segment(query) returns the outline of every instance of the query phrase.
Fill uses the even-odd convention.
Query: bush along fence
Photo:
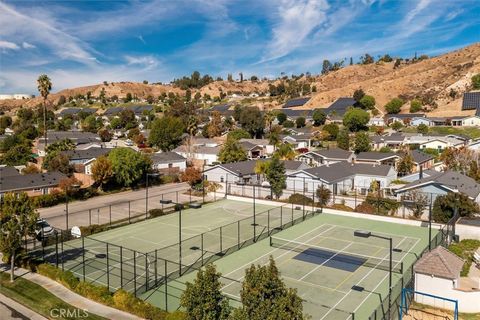
[[[121,289],[132,294],[136,297],[147,297],[154,292],[163,294],[165,303],[161,306],[167,310],[179,305],[179,278],[183,275],[194,271],[209,263],[278,232],[321,213],[321,209],[307,210],[303,207],[293,204],[284,205],[261,212],[251,216],[183,240],[179,243],[147,252],[141,252],[110,243],[98,240],[84,234],[79,238],[74,238],[69,231],[57,230],[54,236],[44,239],[41,246],[29,251],[30,256],[53,265],[64,271],[69,271],[81,280],[86,282],[104,286],[113,292]]]

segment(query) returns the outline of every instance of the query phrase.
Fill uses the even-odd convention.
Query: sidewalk
[[[104,305],[88,299],[73,292],[57,282],[39,274],[31,272],[25,269],[19,268],[15,268],[15,275],[33,282],[41,286],[65,302],[75,307],[109,319],[128,320],[133,319],[138,320],[143,319],[136,316]],[[10,270],[5,264],[0,265],[0,270],[4,272],[10,272]]]
[[[2,319],[8,319],[6,320],[15,319],[20,319],[41,320],[47,320],[47,319],[31,310],[19,303],[13,300],[2,294],[0,294],[0,314],[2,315]]]

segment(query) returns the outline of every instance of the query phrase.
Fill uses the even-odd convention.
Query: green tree
[[[132,101],[133,98],[131,93],[127,93],[124,99],[122,100],[126,103],[127,103],[131,101]]]
[[[12,118],[9,116],[1,116],[0,119],[0,129],[5,129],[11,126],[12,124]]]
[[[251,265],[246,271],[240,295],[242,303],[242,307],[234,312],[234,319],[262,320],[271,319],[279,319],[300,320],[304,319],[303,311],[302,300],[298,295],[296,289],[287,288],[281,279],[279,271],[272,257],[271,257],[268,265],[259,266]]]
[[[331,196],[332,193],[330,189],[329,189],[323,185],[320,186],[319,185],[316,191],[318,202],[322,207],[327,205],[329,203]]]
[[[248,139],[252,137],[250,135],[246,130],[242,129],[236,129],[232,131],[230,131],[227,135],[227,139],[239,140],[242,139]]]
[[[287,117],[285,113],[281,112],[280,111],[277,115],[277,120],[280,125],[282,125],[287,119]]]
[[[276,196],[277,200],[281,195],[286,187],[286,180],[285,167],[283,163],[279,159],[277,156],[274,156],[268,165],[265,171],[265,176],[270,185],[272,192]]]
[[[10,259],[11,266],[10,281],[14,282],[14,268],[15,258],[22,248],[22,239],[29,235],[34,236],[36,222],[38,215],[31,200],[26,193],[15,194],[13,193],[7,193],[4,198],[0,220],[0,248],[4,256]]]
[[[50,78],[45,74],[41,74],[37,80],[37,87],[39,92],[43,99],[43,123],[44,133],[45,151],[47,148],[48,143],[47,140],[47,106],[47,99],[52,87],[52,84]]]
[[[114,176],[117,183],[122,186],[129,187],[141,180],[150,169],[151,167],[151,160],[145,155],[137,152],[129,148],[115,148],[107,155],[112,165],[112,171],[114,172]]]
[[[31,148],[28,144],[17,144],[7,150],[4,154],[0,156],[0,163],[10,166],[25,165],[29,162],[33,160]]]
[[[417,132],[423,134],[428,134],[429,130],[428,126],[427,125],[422,123],[423,124],[418,125],[417,128]]]
[[[433,204],[432,213],[433,221],[441,223],[446,223],[453,217],[455,210],[458,210],[458,215],[461,217],[470,217],[480,212],[478,204],[473,200],[466,195],[462,193],[456,193],[450,192],[449,194],[437,196]]]
[[[350,141],[349,132],[346,130],[344,129],[340,131],[337,136],[337,144],[338,148],[349,151],[348,150],[350,149]]]
[[[339,127],[338,125],[334,123],[331,123],[326,125],[321,129],[328,134],[328,139],[332,141],[336,140],[339,132]]]
[[[385,110],[390,114],[396,114],[400,112],[401,110],[402,105],[403,107],[404,102],[402,99],[398,98],[394,98],[388,102],[385,106]]]
[[[410,208],[414,217],[418,219],[418,218],[422,218],[421,217],[427,208],[428,204],[429,204],[429,200],[427,195],[420,192],[415,192],[411,191],[413,192],[409,192],[409,199],[410,197],[412,203]]]
[[[368,110],[372,110],[375,106],[376,102],[374,97],[369,95],[364,95],[360,100],[359,102],[362,107]]]
[[[391,128],[396,131],[398,131],[404,127],[403,123],[399,121],[395,121],[395,122],[391,124]]]
[[[480,89],[480,73],[478,74],[477,74],[473,76],[472,75],[471,81],[472,79],[472,86],[474,90],[476,90]]]
[[[410,152],[407,152],[400,160],[398,163],[397,167],[397,171],[400,176],[404,176],[409,174],[413,172],[414,166],[414,160]]]
[[[222,294],[221,289],[222,285],[220,282],[221,274],[218,272],[213,264],[207,264],[205,268],[198,271],[195,279],[191,282],[187,282],[185,291],[182,294],[180,304],[185,310],[186,315],[188,319],[197,320],[217,320],[228,319],[231,309],[228,303],[228,299]]]
[[[354,151],[355,153],[366,152],[371,150],[371,141],[369,136],[367,132],[358,132],[355,134],[354,145]]]
[[[234,162],[243,161],[247,160],[247,154],[245,150],[244,150],[237,140],[231,139],[227,139],[226,143],[224,144],[219,153],[218,158],[221,163],[229,163]]]
[[[277,146],[277,148],[274,153],[274,156],[277,156],[279,159],[284,160],[292,160],[296,157],[296,153],[292,145],[288,143],[282,143]]]
[[[357,108],[351,108],[346,112],[344,116],[343,121],[344,126],[352,132],[355,132],[366,129],[366,126],[370,119],[369,113],[364,110]]]
[[[363,89],[359,88],[360,89],[355,90],[353,96],[353,98],[358,104],[365,95],[365,91],[364,93]]]
[[[296,127],[299,128],[305,127],[306,123],[306,119],[303,117],[298,117],[295,121]]]
[[[63,173],[67,175],[71,175],[73,173],[74,169],[72,165],[70,165],[70,161],[68,157],[66,155],[56,151],[57,152],[52,152],[48,153],[46,159],[45,157],[44,167],[47,171],[52,172],[57,171]]]
[[[98,134],[102,142],[108,142],[112,140],[113,134],[107,129],[103,128],[98,131]]]
[[[95,133],[98,131],[100,126],[95,115],[89,115],[83,120],[82,125],[82,127],[83,131]]]
[[[295,124],[294,123],[294,122],[290,120],[287,120],[283,122],[283,127],[286,128],[293,128]]]
[[[241,109],[239,121],[240,125],[254,137],[258,137],[263,134],[264,128],[264,120],[263,116],[258,107],[246,107]]]
[[[421,101],[417,99],[413,99],[410,103],[410,107],[409,111],[410,113],[414,113],[419,111],[421,110],[423,106]]]
[[[313,117],[314,125],[315,126],[320,126],[325,124],[326,118],[326,114],[320,109],[315,109],[312,116]]]
[[[163,151],[170,151],[177,147],[181,142],[183,133],[185,128],[183,122],[178,118],[169,116],[154,120],[149,137],[149,144],[153,146],[159,147]]]

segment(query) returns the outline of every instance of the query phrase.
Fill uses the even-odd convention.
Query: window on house
[[[33,191],[36,192],[41,192],[42,190],[42,188],[34,188]]]
[[[171,164],[170,162],[168,165],[168,168],[172,168],[173,166],[172,162]]]
[[[224,178],[223,175],[220,179],[220,183],[221,181],[223,184],[224,180]]]

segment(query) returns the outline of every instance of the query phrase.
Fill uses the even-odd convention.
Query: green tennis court
[[[354,230],[361,229],[368,230],[375,234],[392,238],[393,246],[393,287],[397,288],[405,275],[411,272],[411,266],[424,249],[428,247],[428,228],[417,227],[408,225],[326,214],[321,214],[295,226],[220,259],[215,262],[217,268],[223,275],[223,291],[231,300],[233,304],[240,300],[240,291],[245,269],[252,264],[267,264],[270,256],[274,258],[284,280],[289,287],[297,288],[299,294],[304,300],[304,311],[315,319],[367,319],[379,308],[385,308],[384,301],[388,293],[389,259],[389,242],[375,238],[360,238],[354,236]],[[169,311],[178,308],[179,299],[187,281],[191,281],[195,276],[195,271],[168,282],[167,288],[163,285],[142,295],[147,301],[164,308],[167,302]],[[433,237],[437,235],[438,230],[433,230]]]

